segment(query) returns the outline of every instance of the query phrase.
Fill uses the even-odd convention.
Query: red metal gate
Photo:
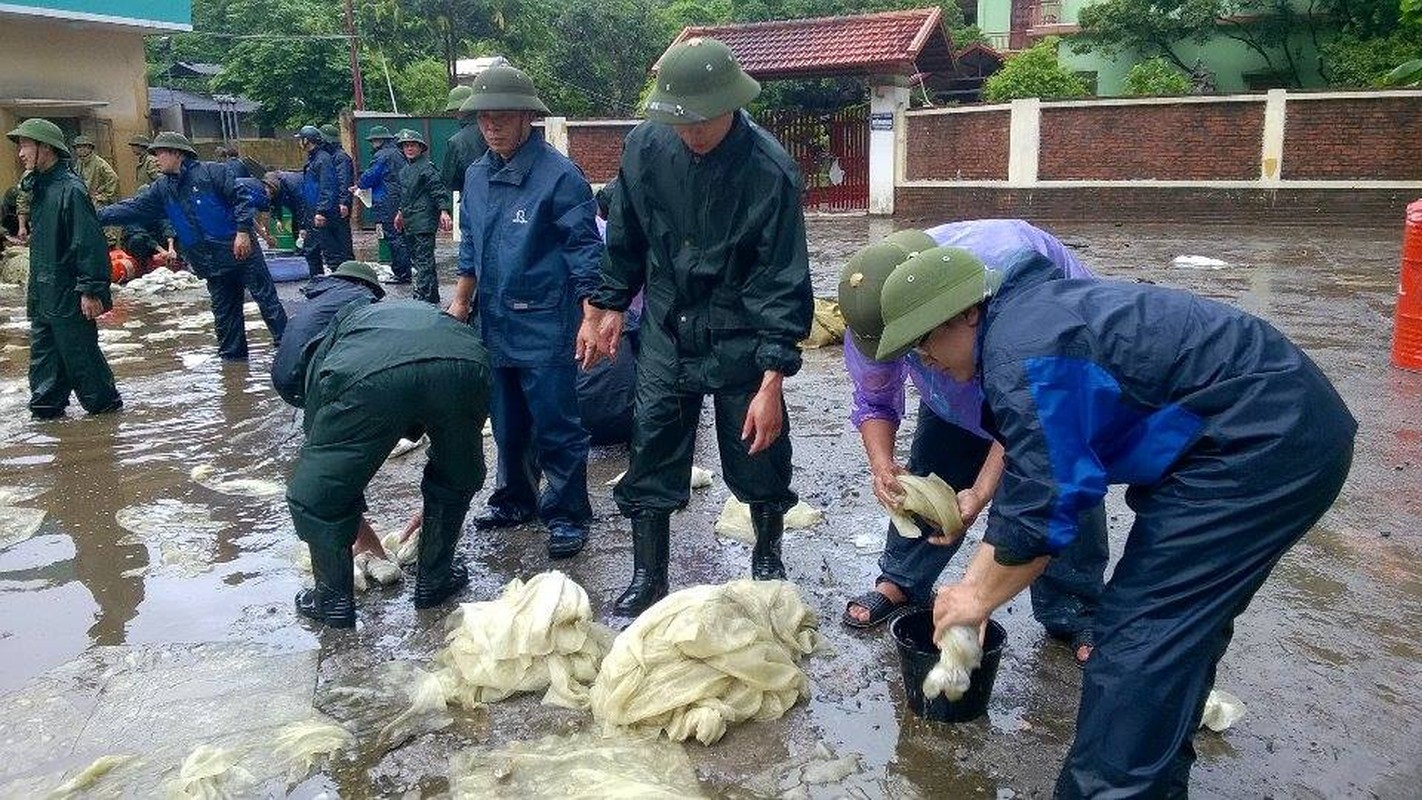
[[[798,111],[773,112],[757,121],[777,138],[800,167],[805,183],[804,207],[808,210],[829,211],[859,211],[868,209],[869,185],[868,172],[869,130],[866,107],[861,106],[832,112]]]

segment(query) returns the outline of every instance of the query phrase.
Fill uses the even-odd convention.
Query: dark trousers
[[[56,417],[64,413],[72,390],[87,413],[98,413],[120,409],[122,405],[112,372],[98,344],[96,323],[81,317],[54,320],[32,319],[30,325],[30,356],[28,375],[31,394],[29,408],[33,415],[43,418]]]
[[[590,438],[579,420],[576,365],[540,367],[497,367],[492,370],[491,419],[497,452],[497,483],[488,505],[522,516],[535,511],[545,523],[564,522],[584,527],[592,517],[587,485],[587,459]],[[540,474],[547,479],[543,492],[539,493]]]
[[[381,223],[382,239],[386,244],[390,252],[392,273],[395,280],[408,283],[412,277],[412,268],[409,251],[405,244],[403,235],[395,232],[392,226],[386,223]]]
[[[1104,503],[1083,514],[1079,537],[1051,562],[1046,571],[1032,584],[1031,593],[1034,617],[1053,635],[1066,637],[1080,630],[1090,630],[1095,608],[1103,589],[1103,573],[1109,557]],[[916,429],[911,446],[907,470],[916,475],[936,474],[957,491],[972,486],[990,450],[991,442],[938,417],[926,405],[920,404]],[[882,578],[898,586],[915,603],[925,605],[931,603],[933,586],[962,543],[939,547],[922,538],[904,538],[890,523],[886,536],[886,547],[879,561]]]
[[[439,290],[439,281],[435,261],[435,232],[425,233],[403,233],[403,242],[410,261],[414,277],[413,299],[438,305],[440,301]]]
[[[332,271],[345,261],[354,260],[352,232],[349,217],[342,217],[337,214],[327,218],[325,227],[326,239],[323,245],[325,266]]]
[[[208,277],[206,282],[212,304],[220,358],[231,360],[246,359],[248,351],[243,312],[244,292],[249,293],[256,304],[275,343],[279,343],[287,323],[286,313],[279,299],[273,282],[260,248],[255,248],[252,256],[237,266]]]
[[[639,376],[629,469],[613,493],[621,514],[633,518],[649,514],[668,514],[686,505],[688,498],[696,431],[705,394],[680,392],[666,380]],[[727,485],[739,501],[783,514],[799,501],[790,484],[792,472],[789,416],[782,402],[785,425],[780,437],[766,450],[753,456],[748,453],[748,443],[740,438],[745,416],[759,385],[713,392],[716,434],[721,464]]]
[[[1283,446],[1274,457],[1252,459],[1247,470],[1232,466],[1243,458],[1239,452],[1189,460],[1158,485],[1129,491],[1126,499],[1137,515],[1121,558],[1104,593],[1096,618],[1096,647],[1085,669],[1075,740],[1056,784],[1057,797],[1185,797],[1194,756],[1192,741],[1220,659],[1230,642],[1235,618],[1242,613],[1284,552],[1308,531],[1335,500],[1352,462],[1352,436],[1322,429],[1305,435],[1338,439],[1333,459],[1304,465]],[[1233,483],[1238,492],[1222,496],[1217,487]]]
[[[286,493],[297,535],[304,541],[348,547],[354,542],[364,505],[364,489],[387,458],[394,444],[415,426],[422,426],[431,439],[421,487],[425,501],[454,507],[462,517],[485,477],[481,434],[487,411],[483,368],[458,360],[433,360],[396,366],[354,383],[335,396],[323,398],[319,407],[305,409],[312,417]]]

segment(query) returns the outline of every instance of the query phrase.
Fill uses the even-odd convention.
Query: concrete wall
[[[100,119],[112,122],[113,162],[125,194],[135,189],[135,158],[123,143],[133,134],[148,134],[144,39],[140,32],[93,24],[83,25],[43,18],[10,17],[0,29],[0,125],[5,132],[24,119],[33,116],[70,118],[72,129],[96,133]],[[20,172],[15,147],[6,140],[0,146],[9,154],[0,158],[0,188],[17,182]],[[24,98],[70,101],[92,101],[104,103],[94,108],[25,105],[12,102]]]
[[[1414,132],[1422,128],[1422,91],[1291,93],[1278,90],[1264,94],[1193,98],[1056,102],[1016,101],[1012,104],[909,112],[896,192],[896,214],[933,220],[1011,215],[1052,221],[1066,219],[1304,223],[1320,220],[1390,224],[1406,202],[1422,195],[1422,159],[1417,156]]]

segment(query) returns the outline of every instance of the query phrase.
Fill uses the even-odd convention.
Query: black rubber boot
[[[295,597],[295,606],[298,614],[336,628],[353,628],[355,623],[353,555],[350,547],[308,543],[315,583],[313,588],[300,591]]]
[[[752,577],[756,580],[774,580],[787,578],[782,558],[783,513],[769,510],[764,505],[751,505],[751,520],[756,539],[752,555]]]
[[[468,585],[469,579],[466,565],[455,557],[455,549],[462,530],[467,504],[462,506],[426,501],[419,545],[415,587],[413,599],[416,608],[424,609],[439,606]]]
[[[634,570],[630,585],[615,602],[614,611],[617,615],[631,617],[636,616],[666,595],[668,590],[669,530],[669,515],[655,514],[632,519]]]

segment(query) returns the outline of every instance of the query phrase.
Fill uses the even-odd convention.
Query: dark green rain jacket
[[[461,120],[461,129],[448,139],[442,166],[442,178],[448,190],[462,192],[464,180],[468,167],[484,155],[487,149],[487,144],[477,124],[472,119],[467,122]]]
[[[62,321],[83,321],[79,300],[82,293],[99,298],[105,310],[112,308],[108,247],[85,183],[71,169],[68,159],[62,159],[44,173],[32,173],[22,181],[22,189],[31,192],[30,224],[31,230],[27,314],[31,320]]]
[[[807,335],[813,312],[804,218],[801,206],[802,184],[797,166],[774,139],[740,110],[728,135],[712,152],[700,157],[687,148],[669,125],[645,121],[627,136],[616,188],[612,192],[601,286],[590,302],[597,307],[625,311],[638,291],[645,290],[646,307],[638,365],[646,380],[672,381],[678,390],[692,392],[754,387],[766,370],[793,376],[802,363],[797,343]]]
[[[418,158],[407,163],[400,173],[400,210],[404,227],[403,232],[413,234],[428,234],[437,231],[440,211],[449,212],[452,208],[450,196],[438,169],[431,162],[426,152]]]

